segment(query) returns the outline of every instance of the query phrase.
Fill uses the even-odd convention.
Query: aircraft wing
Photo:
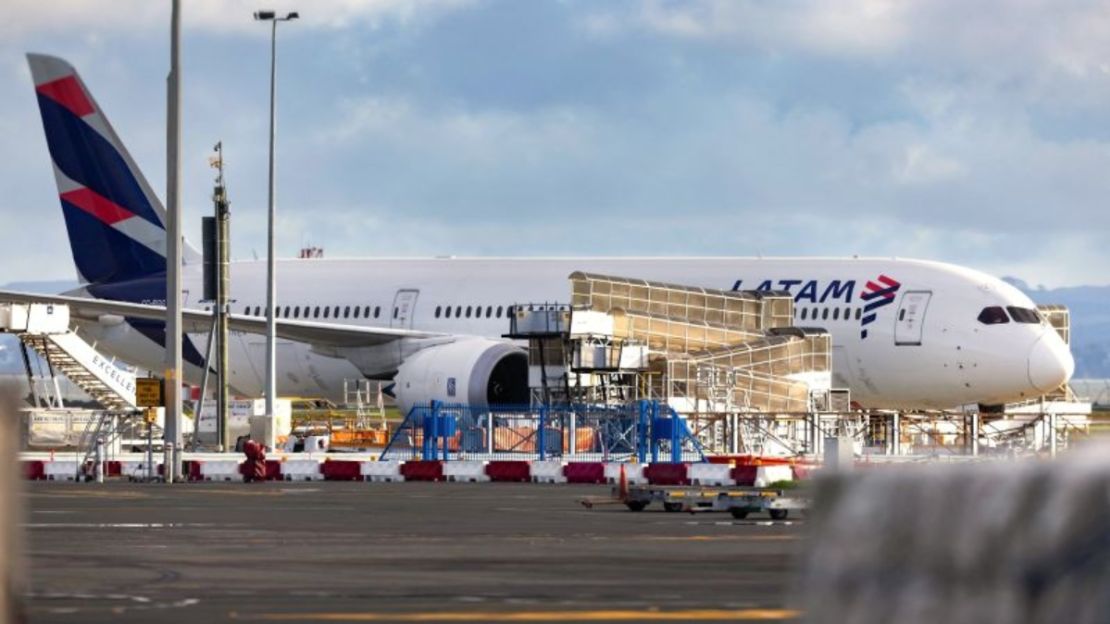
[[[336,323],[323,323],[310,321],[278,318],[275,324],[278,337],[299,342],[330,347],[364,347],[384,344],[403,338],[426,338],[443,337],[447,334],[393,328],[367,327]],[[101,323],[105,316],[113,316],[163,321],[166,314],[165,306],[133,303],[62,295],[48,295],[0,290],[0,302],[15,303],[46,303],[63,304],[69,307],[71,318]],[[184,310],[182,314],[184,330],[191,333],[206,333],[212,330],[213,313],[201,310]],[[230,331],[258,334],[266,334],[266,318],[232,314],[228,316]]]

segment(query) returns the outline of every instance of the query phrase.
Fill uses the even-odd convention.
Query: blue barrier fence
[[[640,461],[704,461],[704,449],[691,434],[686,421],[667,405],[656,401],[640,401],[622,406],[564,405],[534,407],[500,406],[479,409],[437,402],[412,408],[395,432],[381,455],[380,459],[437,459],[446,460],[471,458],[494,459],[572,459],[586,461],[626,461],[634,458]]]

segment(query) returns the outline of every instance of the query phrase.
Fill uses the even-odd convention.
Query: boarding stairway
[[[120,369],[73,331],[68,330],[63,333],[22,332],[17,334],[23,344],[37,352],[47,364],[51,374],[60,374],[78,386],[95,401],[107,410],[119,412],[135,410],[135,377],[133,373]]]
[[[85,451],[84,460],[79,465],[84,466],[93,458],[98,441],[102,442],[108,454],[129,441],[141,440],[145,435],[151,435],[136,406],[134,373],[116,366],[113,359],[100,353],[71,327],[68,307],[60,304],[44,304],[0,303],[0,332],[13,334],[20,339],[23,358],[34,405],[31,412],[73,419],[76,412],[65,407],[57,377],[65,377],[104,409],[86,413],[84,423],[75,425],[73,432],[82,431],[71,440],[77,448]],[[38,354],[40,360],[37,374],[28,350]]]

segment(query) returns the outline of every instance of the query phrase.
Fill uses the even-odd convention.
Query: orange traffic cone
[[[624,463],[621,463],[620,467],[618,491],[618,497],[621,502],[627,501],[629,493],[627,480]]]

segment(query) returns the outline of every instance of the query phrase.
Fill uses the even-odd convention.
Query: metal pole
[[[215,307],[217,363],[218,386],[216,391],[218,443],[225,452],[230,448],[230,434],[228,424],[228,406],[229,402],[228,381],[229,359],[228,346],[230,291],[230,204],[227,197],[226,182],[224,176],[221,142],[217,144],[219,168],[219,179],[217,200],[215,205],[216,233],[216,246],[218,266]]]
[[[487,451],[493,458],[494,448],[494,419],[492,411],[491,411],[486,414],[487,422],[487,430],[486,434],[487,438]]]
[[[164,426],[164,439],[168,448],[180,447],[182,440],[181,424],[182,406],[182,299],[181,295],[182,235],[181,197],[179,181],[180,175],[180,29],[180,0],[173,0],[171,18],[171,66],[168,78],[167,113],[167,205],[166,304],[167,308],[166,331],[165,388],[166,410]]]
[[[270,107],[268,179],[268,225],[267,254],[267,311],[266,338],[266,380],[265,399],[266,415],[272,422],[275,417],[276,379],[276,318],[275,234],[275,149],[276,127],[276,35],[277,19],[272,21],[271,44]],[[273,449],[273,433],[265,445]]]
[[[146,467],[146,481],[150,482],[154,480],[155,472],[153,465],[153,437],[154,415],[149,412],[157,408],[148,408],[148,413],[146,418],[147,428],[147,444]]]
[[[103,436],[98,436],[95,445],[95,462],[94,471],[95,481],[98,483],[104,483],[105,453],[105,441]]]
[[[214,319],[209,335],[204,358],[205,368],[201,381],[198,399],[194,403],[194,443],[193,448],[195,449],[200,436],[200,427],[204,410],[204,402],[206,397],[209,375],[211,368],[212,355],[215,338],[216,326],[216,320]],[[217,445],[223,439],[219,437],[219,423],[217,419]]]
[[[1054,409],[1048,413],[1049,432],[1048,430],[1049,440],[1049,447],[1050,457],[1056,458],[1057,452],[1057,415]]]
[[[577,451],[577,413],[572,409],[569,414],[569,433],[568,454],[572,457],[576,455]]]
[[[971,414],[970,431],[970,450],[972,456],[979,456],[979,440],[980,418],[980,412],[974,412]]]
[[[682,460],[682,446],[683,438],[680,429],[680,421],[677,412],[671,408],[671,463],[680,463]]]

